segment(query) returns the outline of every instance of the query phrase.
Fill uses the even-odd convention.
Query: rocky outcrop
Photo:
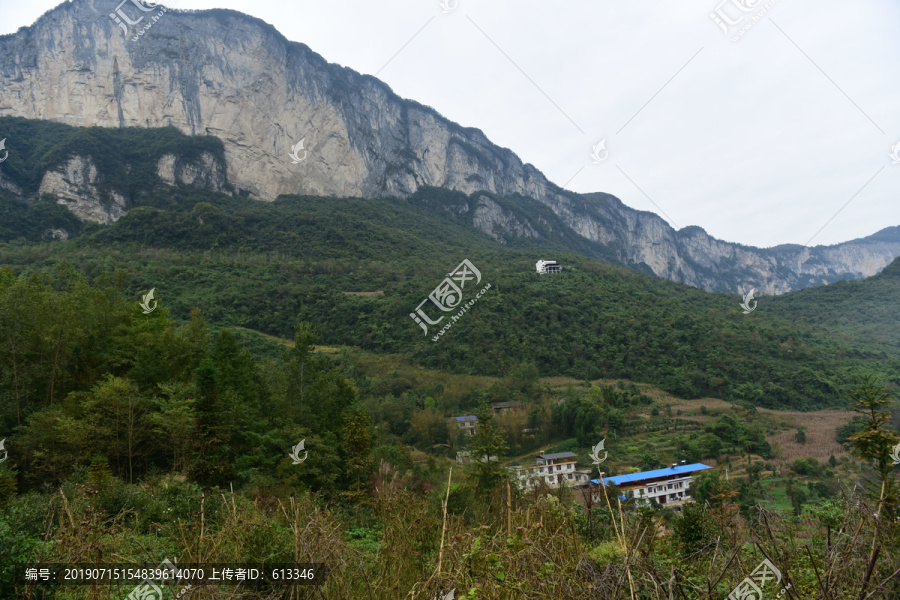
[[[101,191],[97,168],[89,157],[75,156],[59,167],[45,172],[38,191],[39,196],[52,195],[58,203],[64,205],[82,221],[90,221],[103,224],[107,224],[117,221],[125,212],[126,201],[122,196],[114,191]]]
[[[482,231],[496,240],[503,243],[508,236],[538,238],[538,234],[528,221],[519,220],[511,211],[505,210],[495,201],[484,195],[478,195],[475,201],[475,206],[472,217],[472,223],[475,228]]]
[[[109,0],[72,0],[43,15],[35,25],[0,39],[0,114],[58,121],[77,126],[134,127],[174,126],[186,134],[216,136],[223,141],[229,181],[240,191],[260,200],[272,200],[285,193],[371,197],[409,195],[426,185],[473,193],[487,192],[506,197],[531,197],[553,213],[556,234],[562,227],[581,236],[581,241],[606,246],[621,263],[637,266],[663,277],[714,290],[738,291],[751,285],[772,294],[839,279],[873,275],[900,254],[900,238],[896,231],[832,247],[755,249],[714,239],[697,227],[676,231],[658,216],[625,207],[617,198],[604,194],[577,195],[561,189],[510,151],[492,144],[481,131],[453,124],[431,108],[398,97],[382,81],[327,62],[304,45],[288,41],[269,24],[230,10],[190,11],[138,8],[139,0],[120,5],[135,26],[112,20]],[[481,201],[469,212],[473,225],[499,240],[542,236],[551,220],[543,216],[528,219],[501,206]],[[164,182],[220,188],[226,184],[213,169],[180,164],[174,157],[161,160],[157,170]],[[89,194],[72,203],[88,218],[103,217]],[[298,163],[290,158],[291,147],[304,140],[304,160]],[[115,220],[113,207],[102,222]]]
[[[601,227],[588,233],[596,235],[625,264],[644,266],[656,275],[711,290],[727,292],[746,292],[753,286],[768,296],[816,285],[821,285],[844,279],[857,279],[875,275],[900,254],[900,227],[890,227],[868,237],[830,246],[805,247],[798,245],[786,245],[764,249],[726,242],[710,236],[700,227],[692,226],[676,231],[664,220],[653,213],[629,209],[616,198],[607,194],[586,194],[585,198]]]
[[[64,229],[58,228],[49,228],[43,233],[46,238],[57,240],[68,240],[69,236],[69,232]]]
[[[224,166],[212,154],[203,152],[197,160],[189,162],[172,154],[165,154],[157,163],[157,175],[163,183],[174,186],[180,184],[198,188],[203,188],[217,192],[224,192],[226,188],[226,176]]]
[[[167,10],[137,42],[111,19],[107,0],[72,0],[45,14],[34,26],[0,40],[0,114],[54,120],[77,126],[130,127],[173,126],[188,134],[210,134],[224,141],[230,183],[260,200],[272,200],[284,193],[353,196],[407,195],[425,184],[468,192],[488,190],[504,194],[517,193],[566,205],[570,197],[509,151],[493,145],[480,130],[459,127],[428,107],[399,98],[381,81],[329,63],[302,44],[287,41],[269,25],[240,13],[224,10],[193,12]],[[288,157],[292,146],[303,139],[309,157],[298,165]],[[121,6],[131,20],[151,20],[158,12],[141,13],[131,2]],[[228,44],[222,44],[222,31],[228,31]]]

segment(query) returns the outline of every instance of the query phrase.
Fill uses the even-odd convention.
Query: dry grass
[[[792,419],[792,423],[784,423],[793,428],[767,437],[767,439],[781,459],[787,462],[792,462],[800,458],[814,457],[821,463],[826,462],[832,454],[838,459],[847,454],[843,447],[835,441],[836,429],[850,421],[855,413],[842,410],[825,410],[810,412],[788,411],[776,411],[759,408],[758,412],[773,414],[779,417]],[[805,427],[806,443],[801,445],[794,439],[796,427]]]
[[[229,492],[204,494],[197,488],[184,491],[199,507],[199,514],[156,524],[157,535],[147,535],[136,525],[129,507],[114,517],[104,512],[98,489],[70,484],[49,499],[46,540],[37,562],[79,563],[112,556],[121,562],[145,561],[156,565],[163,556],[176,556],[184,563],[218,563],[261,562],[261,556],[277,555],[279,560],[327,564],[328,573],[317,587],[257,591],[224,585],[201,585],[189,596],[193,600],[279,600],[364,598],[368,600],[429,600],[446,597],[449,591],[483,600],[597,598],[613,600],[721,600],[765,558],[770,559],[793,589],[783,600],[863,598],[873,600],[897,598],[898,584],[891,582],[900,564],[892,542],[896,531],[891,520],[873,520],[874,507],[853,492],[824,523],[811,514],[798,521],[767,510],[755,511],[749,522],[734,505],[711,504],[704,518],[707,535],[687,545],[659,518],[647,519],[639,512],[601,503],[587,517],[572,508],[565,494],[514,494],[504,487],[483,494],[462,513],[442,509],[450,494],[440,487],[434,495],[412,492],[412,478],[383,463],[368,486],[369,527],[377,527],[377,541],[370,545],[354,543],[347,529],[353,526],[326,502],[308,494],[271,497]],[[110,587],[84,586],[71,586],[64,595],[68,600],[112,600],[130,592],[131,585],[123,585],[114,595]],[[32,583],[17,597],[32,600],[44,597]],[[615,539],[609,525],[611,515],[620,521],[621,539]],[[457,489],[457,503],[466,494]]]
[[[683,413],[692,412],[699,412],[703,406],[707,409],[719,411],[731,411],[734,405],[726,401],[714,398],[704,398],[692,400],[684,400],[675,398],[670,396],[669,398],[673,413],[677,413],[680,409]]]
[[[390,354],[376,354],[356,348],[341,347],[350,361],[365,375],[384,380],[395,378],[403,381],[413,388],[433,388],[439,384],[443,387],[443,395],[449,398],[460,398],[472,392],[485,390],[499,379],[495,377],[464,375],[458,375],[430,369],[417,365],[398,355]]]
[[[274,342],[289,348],[293,348],[295,344],[293,340],[278,337],[267,334],[251,329],[237,326],[233,326],[233,329],[241,330],[253,333],[258,335],[269,341]],[[314,346],[315,351],[322,352],[330,354],[334,354],[340,351],[340,347],[322,346]]]

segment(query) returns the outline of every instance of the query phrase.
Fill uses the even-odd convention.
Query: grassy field
[[[856,415],[852,411],[834,410],[823,410],[806,413],[795,411],[775,411],[760,408],[759,412],[775,415],[784,420],[784,426],[791,428],[766,437],[783,462],[792,462],[800,458],[814,457],[821,463],[827,462],[832,455],[839,460],[844,456],[849,456],[841,444],[835,440],[836,428],[850,421]],[[801,427],[805,430],[806,442],[802,444],[795,440],[796,429]]]

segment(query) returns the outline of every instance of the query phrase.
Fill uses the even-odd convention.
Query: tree
[[[878,514],[884,509],[891,522],[894,518],[897,501],[896,486],[890,476],[894,468],[891,450],[898,442],[898,435],[885,426],[890,422],[891,414],[887,409],[891,404],[893,394],[877,382],[872,375],[867,374],[863,377],[859,387],[850,394],[854,401],[853,410],[863,416],[863,430],[847,438],[852,445],[851,452],[857,457],[867,462],[872,462],[880,480],[880,491],[870,495],[878,499]]]
[[[232,449],[235,454],[242,454],[250,451],[251,443],[249,439],[252,431],[259,431],[260,407],[265,394],[261,392],[264,386],[254,359],[250,352],[240,347],[234,335],[229,330],[224,330],[216,337],[210,357],[215,365],[218,376],[217,381],[222,391],[221,398],[221,408],[224,422],[232,434]]]
[[[120,473],[127,473],[127,481],[134,482],[134,462],[136,457],[143,454],[150,432],[150,424],[143,418],[148,410],[147,402],[139,395],[139,391],[134,383],[126,379],[109,376],[106,380],[96,386],[91,396],[84,403],[86,417],[92,421],[106,418],[114,435],[113,446],[109,449],[116,458]]]
[[[361,477],[371,469],[371,435],[370,430],[371,422],[368,416],[360,410],[349,411],[345,418],[342,430],[341,443],[345,459],[345,468],[348,475],[355,479],[355,488],[351,498],[357,507],[357,527],[361,527],[360,505],[364,498],[361,488]]]
[[[24,281],[16,280],[9,268],[0,269],[0,396],[10,398],[15,406],[15,422],[18,427],[22,425],[23,413],[28,412],[28,400],[33,396],[37,378],[40,324],[40,297],[41,287],[35,278]]]
[[[716,458],[722,453],[723,447],[723,443],[719,437],[710,433],[702,435],[698,441],[699,452],[703,458]]]
[[[721,505],[730,498],[738,494],[732,490],[728,483],[722,480],[718,470],[711,469],[700,472],[694,477],[690,487],[691,496],[699,503],[709,502],[713,506],[717,506]]]
[[[220,399],[220,390],[217,380],[218,374],[210,359],[205,359],[195,372],[194,385],[197,396],[194,435],[194,450],[189,473],[194,480],[206,487],[222,484],[231,473],[230,433],[223,422]]]
[[[508,475],[506,469],[500,465],[508,450],[508,446],[500,430],[495,421],[492,410],[485,405],[475,414],[478,418],[478,427],[469,444],[472,458],[472,462],[468,465],[470,477],[473,479],[476,490],[482,493],[493,491]]]
[[[432,450],[437,444],[449,444],[449,432],[446,419],[441,412],[435,409],[430,408],[413,412],[410,424],[410,430],[414,439],[421,449]]]
[[[791,489],[787,493],[793,507],[795,516],[800,516],[804,504],[808,499],[807,495],[797,487],[791,486]]]
[[[152,399],[153,410],[146,417],[158,439],[166,440],[165,451],[171,453],[173,470],[180,472],[186,468],[190,452],[192,433],[196,427],[194,405],[196,401],[191,384],[169,383],[160,385],[161,396]]]
[[[704,504],[698,503],[688,503],[683,506],[681,515],[674,518],[672,526],[675,537],[679,544],[683,553],[691,554],[708,544],[713,534],[713,525]]]
[[[292,386],[288,394],[298,402],[298,409],[303,410],[305,398],[306,370],[307,364],[314,351],[318,336],[311,324],[307,322],[299,322],[295,330],[294,346],[290,352],[291,362],[295,367],[298,377],[292,381]]]

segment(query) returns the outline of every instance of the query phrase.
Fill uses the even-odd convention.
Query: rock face
[[[161,181],[172,186],[182,184],[198,188],[203,188],[218,192],[224,192],[227,181],[224,167],[211,153],[202,153],[199,160],[191,162],[186,161],[172,154],[166,154],[159,161],[157,165],[157,174]]]
[[[58,203],[67,206],[71,212],[83,221],[91,221],[103,224],[114,222],[125,213],[125,199],[118,193],[111,191],[104,195],[100,188],[97,168],[89,158],[78,156],[72,158],[56,169],[45,172],[38,191],[39,197],[48,194],[56,197]]]
[[[538,238],[538,234],[527,221],[524,222],[516,217],[512,212],[505,210],[496,202],[485,195],[476,195],[472,219],[472,223],[474,227],[486,233],[497,241],[504,242],[506,236]]]
[[[534,198],[551,211],[564,227],[592,243],[606,245],[619,261],[651,271],[657,275],[713,290],[736,291],[751,285],[772,294],[844,278],[873,275],[900,253],[900,234],[892,233],[829,248],[787,248],[763,250],[718,241],[696,227],[676,232],[654,214],[631,210],[608,194],[577,195],[560,189],[510,151],[492,144],[481,131],[453,124],[431,108],[400,98],[377,79],[328,63],[304,45],[286,40],[271,25],[230,10],[192,12],[152,8],[132,0],[117,7],[111,0],[72,0],[45,14],[35,25],[0,39],[0,114],[58,121],[77,126],[134,127],[174,126],[185,133],[214,135],[223,141],[230,183],[253,198],[271,201],[283,193],[369,197],[409,195],[424,186],[442,187],[471,194],[482,192]],[[524,220],[495,204],[479,200],[471,210],[472,224],[496,238],[537,237],[547,223]],[[191,168],[168,156],[158,164],[161,179],[219,189],[225,183],[209,165]],[[115,209],[101,210],[88,199],[63,196],[88,218],[115,220]],[[292,146],[304,140],[303,161],[296,165],[289,156]],[[47,184],[65,188],[65,178]]]
[[[900,254],[900,227],[889,227],[871,236],[831,246],[806,247],[798,245],[787,245],[762,249],[722,241],[710,236],[700,227],[687,227],[676,231],[661,218],[653,213],[631,210],[614,197],[606,194],[585,194],[584,199],[591,203],[598,220],[608,225],[598,233],[622,263],[645,266],[656,275],[711,290],[730,292],[746,292],[753,286],[766,295],[778,294],[815,285],[821,285],[844,279],[857,279],[872,276],[880,271]]]

